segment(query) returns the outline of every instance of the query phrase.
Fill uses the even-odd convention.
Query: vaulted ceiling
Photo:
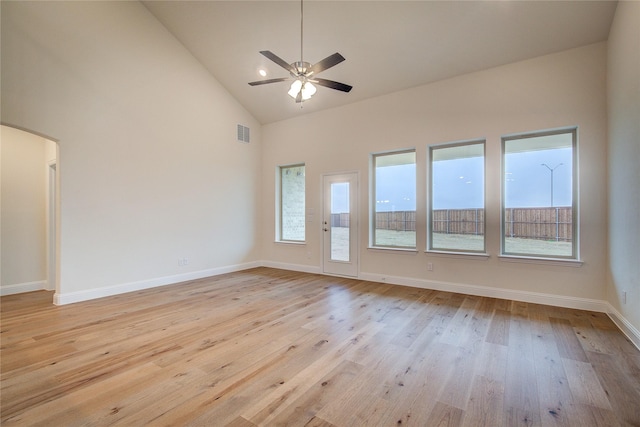
[[[145,6],[255,118],[264,124],[330,108],[468,73],[589,44],[607,40],[617,2],[611,1],[339,1],[304,0],[303,60],[313,63],[339,51],[347,60],[321,73],[320,77],[346,83],[354,87],[349,94],[321,87],[312,99],[300,105],[286,94],[290,84],[285,82],[251,87],[247,82],[288,76],[287,71],[258,53],[262,50],[269,50],[290,63],[300,60],[301,25],[301,3],[297,1],[145,1]],[[259,68],[267,72],[266,78],[258,75]]]

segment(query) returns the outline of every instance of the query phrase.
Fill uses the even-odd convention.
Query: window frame
[[[528,132],[507,135],[501,136],[501,197],[500,220],[500,257],[507,259],[517,259],[545,261],[576,262],[580,263],[579,239],[580,235],[579,218],[579,203],[578,196],[579,192],[578,137],[578,126],[560,128]],[[571,155],[572,163],[571,180],[572,178],[571,189],[572,193],[571,197],[572,209],[571,215],[572,221],[572,247],[570,256],[547,254],[524,253],[516,252],[508,252],[505,250],[506,226],[506,145],[508,141],[557,135],[561,134],[570,134],[572,139],[571,146],[572,151]]]
[[[434,144],[428,146],[427,161],[427,207],[426,211],[427,221],[426,252],[475,255],[487,255],[487,229],[486,224],[487,202],[487,154],[487,143],[485,138],[474,139]],[[480,251],[471,249],[467,250],[452,248],[433,248],[433,198],[434,194],[433,189],[434,180],[433,173],[433,151],[439,149],[467,146],[470,145],[482,145],[483,169],[483,195],[482,199],[484,212],[482,226],[484,231],[483,238],[483,247]]]
[[[415,180],[416,192],[414,195],[414,201],[417,197],[417,176],[418,178],[417,152],[416,148],[401,149],[378,152],[370,154],[370,213],[369,240],[369,249],[376,249],[417,252],[417,230],[413,232],[416,234],[416,243],[412,246],[384,245],[376,243],[376,191],[377,187],[376,176],[376,159],[380,157],[404,154],[413,153],[414,157],[414,164],[416,168]],[[416,205],[416,216],[417,214],[417,203]]]
[[[276,166],[276,186],[277,190],[276,199],[276,242],[292,244],[302,244],[306,243],[306,164],[303,162]],[[296,239],[286,239],[283,237],[284,225],[284,211],[283,204],[284,200],[283,181],[282,176],[285,169],[300,168],[300,167],[304,168],[304,183],[305,185],[303,199],[304,206],[303,208],[304,214],[303,218],[304,238],[300,240]]]

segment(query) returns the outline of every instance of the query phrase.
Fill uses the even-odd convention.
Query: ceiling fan
[[[290,77],[277,78],[251,82],[248,84],[254,86],[287,81],[293,81],[288,94],[298,103],[308,100],[317,90],[314,84],[345,92],[349,92],[353,87],[343,83],[316,77],[317,74],[342,62],[346,59],[339,53],[335,53],[313,65],[303,60],[303,2],[301,1],[301,32],[300,55],[300,61],[294,62],[290,64],[268,50],[260,51],[261,54],[289,72]]]

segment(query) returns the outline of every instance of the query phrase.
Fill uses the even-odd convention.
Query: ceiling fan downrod
[[[300,22],[301,20],[300,28],[301,26],[300,34],[301,32],[300,41],[300,63],[303,64],[303,39],[304,21],[303,4],[303,0],[301,0],[300,5],[300,11],[301,17]]]

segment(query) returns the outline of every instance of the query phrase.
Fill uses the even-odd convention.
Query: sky
[[[551,207],[551,171],[541,164],[546,164],[550,168],[554,169],[553,206],[572,206],[572,148],[560,148],[551,150],[543,150],[524,153],[517,153],[507,154],[505,167],[506,179],[506,207]]]
[[[554,180],[553,187],[553,206],[571,206],[571,183],[572,177],[571,168],[572,160],[571,147],[558,149],[534,151],[507,154],[505,160],[505,204],[506,208],[521,207],[551,207],[551,172],[549,168],[553,169]],[[448,209],[479,208],[483,206],[483,160],[479,157],[435,162],[433,168],[434,180],[433,205],[434,209]]]
[[[551,207],[551,172],[543,163],[554,169],[553,206],[571,206],[572,155],[570,147],[508,154],[505,159],[506,189],[505,207]],[[434,181],[433,198],[433,209],[452,209],[479,208],[483,206],[484,193],[483,172],[484,162],[481,157],[434,161],[433,170]],[[416,164],[377,167],[376,176],[376,211],[416,211]],[[332,212],[346,212],[346,187],[336,187],[335,197]]]

